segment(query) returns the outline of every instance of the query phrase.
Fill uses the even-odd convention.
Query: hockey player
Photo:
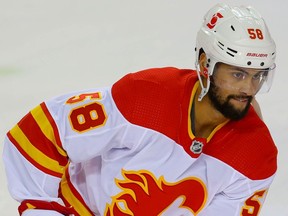
[[[233,7],[223,4],[217,4],[205,15],[203,24],[197,36],[196,57],[196,70],[171,68],[154,68],[126,75],[110,87],[85,90],[64,95],[45,101],[31,111],[14,127],[7,134],[3,154],[10,192],[13,198],[20,202],[19,213],[25,216],[94,215],[117,216],[154,216],[158,215],[165,216],[194,215],[205,216],[258,215],[277,170],[277,150],[267,128],[251,104],[257,92],[269,90],[275,67],[276,48],[263,19],[252,7]]]

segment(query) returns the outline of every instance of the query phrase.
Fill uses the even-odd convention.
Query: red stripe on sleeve
[[[64,215],[64,216],[68,216],[75,213],[73,207],[69,207],[63,206],[58,203],[53,201],[51,202],[44,201],[40,200],[24,200],[18,208],[18,211],[21,216],[23,212],[28,209],[37,209],[48,210],[52,210],[60,213]]]
[[[18,142],[14,139],[10,133],[9,131],[7,134],[7,136],[9,139],[11,141],[21,154],[24,157],[32,164],[37,168],[47,174],[60,178],[62,177],[62,174],[57,172],[55,172],[42,166],[38,163],[32,158],[23,150]]]
[[[58,152],[56,147],[54,145],[45,135],[41,130],[39,126],[33,117],[31,113],[28,113],[18,124],[19,127],[32,144],[35,147],[52,159],[57,160],[61,166],[65,166],[67,163],[67,158],[62,155]],[[50,132],[55,134],[54,131]]]
[[[61,140],[59,134],[58,129],[55,122],[50,113],[47,107],[44,102],[40,104],[40,105],[49,121],[54,130],[54,134],[56,142],[57,145],[63,149]]]

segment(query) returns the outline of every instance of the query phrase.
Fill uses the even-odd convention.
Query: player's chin
[[[247,107],[243,109],[236,109],[234,106],[233,108],[231,107],[230,111],[226,112],[225,115],[225,116],[231,120],[240,120],[246,116],[248,110]]]
[[[231,108],[230,112],[233,113],[231,117],[236,120],[236,119],[238,120],[244,117],[246,114],[250,106],[250,102],[249,100],[243,101],[236,100],[230,99],[229,103]]]

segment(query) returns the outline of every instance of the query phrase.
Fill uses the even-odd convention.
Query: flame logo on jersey
[[[105,215],[108,216],[142,216],[153,215],[153,216],[165,214],[168,210],[173,212],[173,208],[188,211],[190,214],[195,215],[201,211],[206,202],[207,196],[206,188],[204,184],[200,179],[193,177],[186,178],[174,183],[166,182],[163,176],[158,179],[151,173],[145,170],[135,171],[128,171],[122,170],[123,180],[116,179],[116,184],[123,191],[112,198],[112,203],[106,206]]]

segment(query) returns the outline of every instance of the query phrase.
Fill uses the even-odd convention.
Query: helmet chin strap
[[[207,94],[210,87],[210,78],[208,74],[207,79],[207,85],[206,87],[204,86],[201,74],[200,67],[198,62],[196,62],[196,65],[195,63],[198,79],[199,80],[201,87],[201,92],[199,96],[198,97],[198,101],[202,101],[203,97]]]

